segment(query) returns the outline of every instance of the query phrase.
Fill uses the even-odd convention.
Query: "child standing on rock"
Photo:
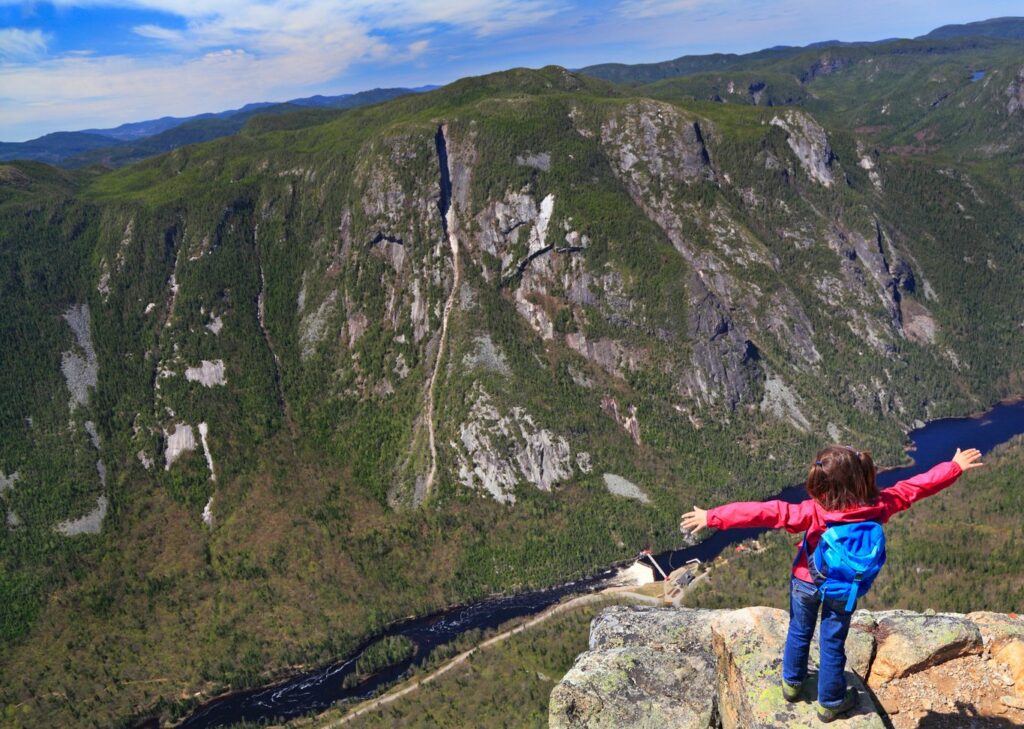
[[[857,596],[864,595],[885,559],[884,542],[879,525],[887,522],[892,515],[953,484],[963,471],[982,466],[978,449],[958,450],[951,461],[938,464],[927,472],[880,491],[876,485],[876,471],[870,454],[845,446],[832,445],[820,450],[809,470],[806,487],[811,498],[796,505],[778,500],[759,502],[737,502],[706,510],[695,507],[683,515],[679,528],[695,533],[702,528],[780,528],[794,533],[806,531],[792,569],[789,628],[783,654],[782,691],[787,701],[797,701],[806,678],[810,643],[821,609],[820,651],[817,714],[822,721],[829,722],[853,708],[857,702],[856,689],[847,686],[844,673],[846,658],[844,646]]]

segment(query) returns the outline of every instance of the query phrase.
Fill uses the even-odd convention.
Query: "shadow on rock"
[[[1010,729],[1014,728],[1019,729],[1020,724],[1010,719],[1003,717],[984,716],[980,715],[975,707],[958,701],[955,705],[955,712],[928,711],[920,720],[915,729]]]

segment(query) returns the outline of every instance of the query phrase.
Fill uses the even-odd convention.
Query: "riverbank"
[[[332,720],[325,724],[310,724],[317,729],[336,729],[367,713],[397,701],[423,686],[433,682],[464,663],[473,655],[543,623],[555,616],[588,605],[603,603],[610,604],[617,601],[609,597],[611,593],[605,592],[580,596],[554,606],[535,617],[510,629],[506,630],[459,654],[422,678],[414,679],[404,685],[400,685],[382,696],[359,705],[337,720]],[[622,592],[620,598],[630,598],[630,593]],[[296,723],[296,727],[305,725]]]
[[[643,585],[619,585],[606,588],[599,593],[584,595],[567,600],[549,608],[537,616],[499,633],[460,653],[423,677],[411,679],[394,687],[383,695],[357,705],[337,719],[330,715],[338,711],[334,708],[315,718],[291,722],[288,726],[294,729],[338,729],[349,724],[366,715],[393,704],[425,686],[435,682],[465,663],[481,651],[488,649],[545,623],[556,616],[588,606],[596,606],[602,609],[613,604],[646,604],[654,606],[667,606],[662,594],[664,582],[654,582]],[[702,571],[685,587],[679,591],[667,604],[675,607],[681,606],[682,600],[709,578],[716,569],[728,565],[732,558],[721,557],[703,567]],[[765,548],[756,542],[751,549],[744,550],[741,554],[745,556],[760,553]]]
[[[659,581],[640,586],[634,585],[609,586],[598,593],[579,596],[551,607],[535,617],[506,630],[455,656],[422,678],[416,678],[395,687],[384,695],[360,704],[338,719],[333,719],[324,724],[317,723],[320,719],[313,720],[311,724],[293,723],[293,727],[307,727],[318,729],[337,729],[368,713],[393,703],[424,686],[433,682],[464,663],[473,655],[543,623],[557,615],[589,605],[607,605],[621,603],[642,603],[666,607],[663,591],[664,582]],[[690,583],[678,591],[676,595],[666,604],[678,608],[685,597],[711,576],[716,567],[729,565],[730,559],[720,558],[702,568]],[[757,554],[765,548],[756,543],[752,549],[744,550],[743,554]]]

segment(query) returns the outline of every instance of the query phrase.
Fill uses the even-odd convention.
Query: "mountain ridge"
[[[377,88],[365,91],[334,96],[317,95],[280,102],[253,102],[236,109],[184,117],[165,116],[158,119],[126,123],[110,129],[88,129],[70,132],[57,132],[23,142],[0,142],[0,161],[27,159],[72,167],[84,166],[98,162],[124,164],[174,149],[185,144],[207,141],[238,132],[248,119],[258,114],[281,114],[306,109],[347,109],[386,101],[408,93],[421,93],[437,87],[424,86],[415,88]]]

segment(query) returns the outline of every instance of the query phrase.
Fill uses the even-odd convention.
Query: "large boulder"
[[[978,626],[963,615],[953,614],[922,614],[898,610],[872,614],[877,624],[874,630],[876,650],[868,679],[869,686],[877,687],[890,680],[916,672],[958,656],[980,652],[982,645],[982,637]]]
[[[552,692],[549,707],[549,726],[553,729],[619,729],[623,727],[658,729],[665,726],[677,729],[711,729],[716,726],[714,716],[714,664],[699,653],[691,654],[669,648],[658,650],[646,647],[617,647],[583,654]]]
[[[864,681],[867,680],[875,653],[875,641],[873,633],[876,627],[876,622],[872,614],[867,611],[859,610],[853,616],[845,645],[847,660],[847,669],[853,672]],[[817,664],[819,660],[820,646],[820,623],[816,627],[811,644],[810,659],[813,664]]]
[[[549,726],[558,728],[583,727],[600,728],[672,726],[687,729],[706,729],[714,726],[715,655],[711,647],[711,629],[706,610],[676,610],[636,606],[613,606],[602,612],[592,623],[588,653],[583,654],[552,693],[549,709]]]
[[[589,649],[595,651],[626,646],[644,646],[648,647],[669,646],[676,650],[705,653],[713,658],[711,624],[709,618],[727,611],[683,609],[675,610],[655,607],[618,605],[608,608],[594,619],[591,626]]]

